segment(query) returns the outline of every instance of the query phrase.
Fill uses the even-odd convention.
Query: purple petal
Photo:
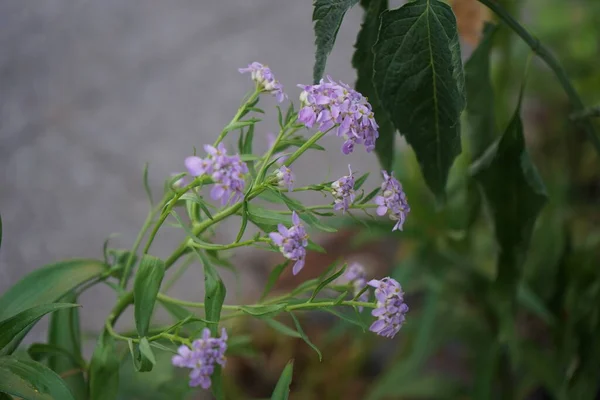
[[[378,208],[377,206],[376,214],[380,216],[381,216],[385,215],[387,211],[387,207],[385,206],[379,206]]]
[[[278,233],[274,232],[270,232],[272,233],[269,233],[269,236],[274,243],[275,244],[278,246],[281,246],[283,242],[283,236]]]
[[[293,275],[297,275],[304,266],[305,262],[304,258],[302,258],[297,261],[293,267],[292,271],[293,273]]]
[[[185,159],[185,165],[190,175],[195,176],[199,176],[203,174],[204,172],[203,161],[201,158],[194,156],[190,156]]]
[[[377,320],[370,326],[369,330],[375,333],[378,333],[384,329],[386,324],[384,320]]]
[[[293,221],[294,225],[298,225],[300,224],[300,220],[299,217],[295,211],[294,211],[292,215],[292,223]]]

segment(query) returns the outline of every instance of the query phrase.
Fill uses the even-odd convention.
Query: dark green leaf
[[[337,229],[334,228],[324,224],[316,217],[314,215],[307,213],[298,213],[299,217],[309,226],[316,229],[321,230],[321,231],[330,233],[337,232]]]
[[[327,58],[334,46],[335,40],[345,14],[351,7],[358,3],[358,0],[314,0],[314,9],[312,17],[314,24],[316,50],[316,58],[313,73],[313,79],[316,84],[323,75],[325,68]]]
[[[265,287],[261,296],[261,301],[265,299],[268,295],[276,283],[282,273],[288,264],[287,260],[282,263],[276,266],[270,273],[267,279],[267,284],[266,282]]]
[[[258,317],[271,318],[280,313],[286,306],[286,304],[275,304],[271,305],[267,305],[245,306],[240,306],[240,309],[244,312],[252,316]]]
[[[48,366],[55,372],[60,375],[68,371],[78,371],[75,373],[71,373],[63,379],[70,389],[76,400],[87,400],[88,396],[84,373],[86,368],[81,351],[81,337],[79,315],[79,308],[60,309],[51,315],[48,333],[48,345],[42,345],[64,350],[65,354],[61,354],[55,353],[50,356],[48,362]],[[74,293],[72,292],[61,299],[62,302],[71,303],[76,303],[77,299]],[[36,348],[31,346],[28,351],[30,355]],[[39,344],[37,349],[40,349]]]
[[[223,130],[225,133],[251,125],[252,125],[262,120],[255,118],[250,118],[249,120],[239,121],[233,123],[226,126]]]
[[[130,353],[132,357],[135,369],[139,372],[147,372],[151,371],[156,363],[156,360],[149,343],[146,337],[142,337],[139,343],[135,343],[130,339],[128,342]]]
[[[364,331],[367,327],[362,318],[354,312],[349,313],[332,308],[327,307],[322,309],[327,312],[328,312],[349,323],[355,325],[359,327]]]
[[[151,207],[153,204],[153,198],[151,189],[148,180],[148,170],[149,164],[145,163],[143,175],[143,180],[144,188],[146,192],[150,205]]]
[[[275,330],[287,336],[299,338],[301,338],[301,335],[296,331],[284,324],[274,319],[265,319],[265,323]]]
[[[11,356],[0,357],[0,393],[7,393],[25,400],[52,400],[56,399],[65,400],[74,400],[74,399],[69,389],[58,375],[50,369],[39,363],[28,360],[21,360]]]
[[[219,321],[223,303],[226,295],[226,288],[218,273],[207,258],[202,252],[198,251],[197,252],[203,265],[205,285],[205,314],[207,320],[212,321]],[[212,324],[210,327],[212,335],[216,337],[217,333],[218,324]]]
[[[34,343],[28,348],[27,352],[30,357],[35,361],[41,361],[47,358],[55,357],[68,358],[69,360],[80,368],[85,368],[85,364],[82,360],[78,358],[73,354],[64,348],[52,344],[38,343]]]
[[[369,173],[365,173],[355,181],[355,184],[354,189],[358,191],[360,189],[367,179],[369,175]]]
[[[248,129],[247,133],[246,133],[244,142],[241,154],[245,155],[252,154],[253,143],[254,133],[254,125],[251,125]]]
[[[137,272],[135,278],[133,294],[134,294],[134,312],[137,331],[140,337],[146,336],[148,331],[157,296],[165,273],[165,264],[161,259],[145,254],[142,258]]]
[[[290,313],[289,313],[293,320],[296,327],[297,332],[298,332],[303,340],[316,352],[317,352],[319,359],[319,361],[322,361],[322,355],[320,351],[310,340],[307,335],[303,331],[299,321],[296,317],[291,311]]]
[[[376,188],[370,192],[361,200],[359,204],[365,204],[375,197],[378,193],[380,189],[381,188]]]
[[[473,159],[479,158],[493,142],[496,136],[496,127],[494,113],[494,92],[490,74],[490,57],[494,36],[497,31],[497,26],[486,22],[483,37],[478,46],[465,65],[465,84],[467,96],[467,119],[469,126],[467,141],[470,153]]]
[[[247,210],[249,219],[254,222],[261,224],[272,226],[276,226],[281,223],[287,226],[291,225],[291,216],[275,212],[252,204],[248,204]]]
[[[211,391],[214,396],[217,400],[224,400],[225,398],[223,387],[222,371],[222,367],[216,363],[213,374],[211,376]]]
[[[316,297],[318,293],[330,283],[334,281],[344,273],[346,269],[347,264],[343,264],[345,265],[338,271],[332,275],[320,282],[313,292],[308,302],[312,302],[312,300]]]
[[[119,376],[120,358],[115,345],[114,338],[104,330],[98,339],[91,361],[89,372],[90,400],[113,400],[117,398],[119,383]]]
[[[293,360],[290,360],[284,369],[279,379],[271,397],[271,400],[288,400],[290,391],[289,387],[291,383],[292,379],[293,371]]]
[[[308,242],[307,250],[314,251],[325,254],[326,252],[326,250],[321,246],[313,241],[309,239]]]
[[[9,318],[0,321],[0,355],[11,354],[15,349],[24,336],[23,331],[27,332],[46,314],[65,308],[77,307],[77,304],[57,303],[51,303],[33,307]]]
[[[236,238],[235,243],[238,243],[241,239],[242,238],[247,226],[248,220],[248,202],[244,201],[242,209],[242,223],[239,231]]]
[[[520,305],[534,314],[549,325],[553,325],[556,322],[555,317],[546,306],[541,298],[524,282],[519,285],[517,293],[517,299]]]
[[[455,18],[450,6],[438,0],[417,0],[392,11],[384,11],[381,15],[381,26],[377,42],[374,47],[374,70],[373,81],[380,101],[395,126],[405,137],[415,152],[427,184],[439,199],[443,199],[448,172],[456,156],[461,152],[460,131],[460,115],[465,106],[464,81],[459,42]]]
[[[106,266],[103,262],[95,260],[70,260],[48,265],[37,270],[28,275],[13,286],[0,298],[0,320],[3,320],[29,308],[39,305],[51,303],[56,301],[78,286],[92,279],[96,278],[106,271]]]
[[[380,16],[382,12],[388,9],[388,0],[371,0],[366,4],[362,4],[366,9],[363,23],[359,32],[355,46],[355,52],[352,59],[352,65],[357,71],[356,90],[367,97],[372,107],[375,118],[379,126],[379,137],[376,142],[375,151],[383,168],[388,171],[392,170],[392,165],[394,156],[395,136],[395,130],[387,114],[382,107],[375,90],[373,83],[373,71],[374,55],[372,49],[377,39],[380,23]]]

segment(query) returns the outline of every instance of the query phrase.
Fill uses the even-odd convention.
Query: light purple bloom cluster
[[[275,96],[278,102],[282,102],[286,96],[283,90],[283,86],[275,78],[269,67],[253,61],[253,63],[249,64],[247,68],[242,68],[238,69],[240,73],[250,72],[252,80],[256,82],[263,90],[272,94]]]
[[[331,186],[334,199],[334,209],[337,210],[348,211],[350,205],[354,202],[355,196],[354,188],[355,182],[353,174],[350,165],[348,165],[349,172],[349,176],[344,176],[333,182]]]
[[[349,266],[344,275],[344,278],[353,285],[354,291],[354,296],[358,295],[367,285],[366,277],[366,272],[364,268],[360,263],[354,263]],[[364,291],[358,299],[358,301],[364,302],[368,302],[369,295],[368,291]],[[362,311],[363,307],[359,307],[359,311]]]
[[[399,181],[385,171],[382,171],[384,179],[381,188],[382,195],[376,197],[375,202],[378,206],[376,212],[380,217],[388,213],[391,220],[397,221],[392,230],[402,230],[407,214],[411,211],[405,194]]]
[[[204,149],[208,153],[207,157],[203,159],[195,156],[187,157],[185,161],[189,174],[193,176],[210,175],[214,181],[214,185],[211,191],[211,196],[214,200],[221,199],[222,206],[226,204],[230,201],[235,202],[239,201],[243,196],[243,190],[245,185],[244,174],[248,173],[248,169],[245,163],[241,161],[239,155],[228,156],[227,151],[222,142],[216,148],[209,145],[204,145]]]
[[[211,385],[211,376],[214,371],[215,363],[225,367],[226,360],[224,355],[227,348],[227,333],[223,327],[220,338],[212,338],[208,328],[204,328],[201,338],[193,341],[192,348],[184,345],[179,347],[178,354],[172,357],[172,364],[177,367],[188,368],[192,370],[189,375],[190,379],[189,386],[194,387],[200,386],[204,389],[208,389]]]
[[[375,295],[377,302],[377,307],[372,311],[372,315],[378,318],[369,329],[373,332],[381,336],[392,338],[396,335],[401,328],[405,320],[405,314],[410,310],[404,302],[403,296],[404,294],[400,285],[397,281],[389,277],[378,280],[371,280],[367,284],[375,288]]]
[[[276,176],[278,180],[278,186],[281,188],[286,188],[290,191],[292,190],[295,180],[295,176],[289,168],[285,166],[281,166],[276,172]]]
[[[278,232],[271,232],[269,235],[274,244],[277,245],[282,253],[287,259],[296,261],[296,262],[292,269],[293,275],[298,274],[305,264],[306,248],[308,245],[308,236],[296,212],[293,212],[292,217],[293,226],[288,229],[282,224],[278,225]]]
[[[353,151],[355,144],[364,144],[368,153],[374,149],[376,140],[379,136],[378,129],[371,106],[363,95],[341,82],[337,83],[328,76],[328,82],[321,80],[319,84],[313,85],[297,85],[303,89],[300,98],[303,108],[299,111],[298,120],[310,129],[317,122],[320,131],[324,132],[338,125],[337,136],[345,139],[342,149],[343,154],[348,154]]]

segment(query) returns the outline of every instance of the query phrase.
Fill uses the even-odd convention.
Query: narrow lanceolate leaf
[[[322,359],[322,355],[320,351],[317,346],[312,343],[308,337],[304,332],[297,317],[291,312],[289,313],[293,320],[296,327],[296,329],[300,336],[305,342],[307,344],[318,354],[319,360],[320,362]]]
[[[464,79],[455,17],[450,7],[439,0],[415,0],[398,9],[382,13],[378,39],[374,47],[374,70],[373,81],[380,101],[395,126],[414,149],[428,187],[442,200],[449,170],[456,156],[461,152],[460,131],[460,115],[465,106]]]
[[[220,316],[223,304],[226,294],[226,289],[224,284],[217,271],[207,258],[201,251],[197,251],[197,252],[203,265],[205,285],[205,315],[207,320],[212,321],[220,321]],[[218,329],[218,324],[211,324],[210,327],[212,335],[216,337]]]
[[[267,284],[266,282],[265,287],[261,296],[261,301],[265,299],[268,295],[278,280],[280,276],[288,264],[290,262],[286,261],[276,266],[270,273],[267,279]]]
[[[0,321],[0,355],[11,354],[16,348],[23,337],[22,333],[27,331],[41,319],[44,315],[61,309],[74,307],[78,306],[76,304],[58,303],[51,303],[30,308],[15,315],[7,319]]]
[[[466,108],[469,127],[466,143],[473,160],[477,158],[494,142],[496,135],[496,128],[494,114],[494,101],[493,88],[490,73],[490,55],[493,43],[493,38],[497,30],[497,25],[486,23],[482,40],[465,65],[465,84],[467,96],[467,104]]]
[[[91,360],[89,374],[90,400],[113,400],[117,398],[119,383],[119,375],[120,357],[118,354],[113,337],[104,331],[99,338],[97,343]]]
[[[355,46],[355,52],[352,59],[352,65],[357,71],[357,80],[355,86],[357,91],[367,97],[373,108],[374,115],[379,127],[379,137],[376,142],[375,150],[383,169],[391,171],[394,156],[395,130],[387,114],[382,108],[373,84],[373,69],[374,55],[372,49],[376,42],[380,23],[380,16],[382,12],[388,9],[388,0],[371,0],[364,5],[366,9],[363,23],[359,32]]]
[[[150,323],[157,295],[165,273],[165,266],[163,261],[158,258],[148,255],[144,255],[141,261],[135,278],[134,287],[134,310],[136,326],[138,333],[141,337],[146,336]]]
[[[288,400],[290,391],[289,387],[291,383],[292,379],[293,371],[293,365],[294,361],[290,360],[284,369],[279,379],[271,397],[271,400]]]
[[[353,6],[358,3],[358,0],[315,0],[312,19],[314,24],[316,51],[316,58],[313,73],[314,82],[317,83],[321,78],[325,69],[326,61],[328,56],[332,50],[345,13]]]
[[[0,357],[0,393],[6,393],[24,400],[52,400],[56,399],[67,400],[75,400],[69,389],[57,374],[45,366],[34,361],[18,359],[11,356]]]
[[[56,311],[51,315],[48,333],[48,345],[65,350],[68,354],[54,354],[49,357],[48,362],[48,366],[59,375],[69,372],[68,376],[63,379],[71,391],[76,400],[88,400],[87,387],[84,374],[86,369],[81,352],[81,339],[79,315],[79,308],[68,308]],[[74,293],[72,292],[60,300],[69,303],[76,303],[77,299]]]

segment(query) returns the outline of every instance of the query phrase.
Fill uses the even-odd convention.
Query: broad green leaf
[[[467,96],[467,119],[469,126],[467,140],[469,152],[474,160],[478,157],[495,141],[497,129],[495,123],[494,104],[494,91],[491,79],[490,66],[491,62],[490,58],[494,36],[497,31],[497,26],[486,22],[482,39],[470,58],[465,64],[465,85]]]
[[[377,42],[374,47],[374,72],[373,79],[379,100],[395,126],[414,149],[424,177],[430,189],[439,199],[443,199],[448,172],[456,156],[461,152],[460,131],[460,115],[465,106],[464,81],[456,22],[452,9],[446,4],[438,0],[417,0],[392,11],[384,11],[381,15],[381,24]]]
[[[275,330],[287,336],[299,338],[303,337],[298,333],[298,332],[284,324],[274,319],[270,318],[266,319],[265,318],[265,323]]]
[[[28,332],[44,315],[61,309],[68,308],[77,307],[77,304],[57,303],[50,303],[33,307],[18,314],[4,320],[0,321],[0,355],[11,354],[16,348],[23,337],[23,332]]]
[[[309,303],[310,302],[318,295],[318,293],[330,283],[334,281],[344,273],[347,265],[345,264],[340,270],[325,279],[319,283],[319,284],[315,289],[309,299]]]
[[[146,254],[142,258],[137,272],[135,278],[133,294],[134,294],[134,310],[136,326],[139,336],[142,337],[146,336],[148,331],[157,296],[164,276],[165,270],[164,262],[160,259]]]
[[[264,225],[272,226],[276,226],[281,223],[287,226],[291,225],[291,216],[275,212],[249,203],[247,209],[249,219],[254,222]]]
[[[323,75],[325,68],[327,58],[332,50],[345,13],[353,6],[358,3],[358,0],[315,0],[312,18],[314,24],[316,51],[316,58],[313,73],[313,79],[316,84]]]
[[[113,400],[117,398],[119,383],[119,370],[121,357],[118,353],[115,345],[114,338],[104,330],[98,339],[90,364],[89,374],[90,400]]]
[[[271,400],[288,400],[290,391],[289,387],[291,383],[292,379],[293,371],[293,365],[294,361],[290,360],[284,369],[279,379],[271,397]]]
[[[213,374],[211,376],[211,391],[214,396],[217,400],[224,400],[225,398],[223,386],[222,369],[221,365],[216,364]]]
[[[374,55],[372,49],[377,39],[380,23],[380,16],[382,12],[388,9],[388,0],[371,0],[364,5],[365,9],[364,20],[358,35],[355,47],[355,52],[352,59],[352,65],[357,71],[357,80],[355,86],[356,90],[367,97],[372,107],[375,118],[379,126],[379,136],[376,142],[375,151],[383,169],[391,171],[394,156],[395,136],[395,130],[387,114],[382,107],[377,95],[373,82],[373,71]]]
[[[240,309],[247,314],[257,317],[268,318],[272,318],[286,308],[286,304],[274,304],[272,305],[267,305],[245,306],[240,306]]]
[[[319,360],[320,361],[322,361],[322,355],[320,351],[317,346],[312,343],[308,337],[304,332],[297,317],[291,312],[289,313],[293,320],[296,327],[297,332],[298,332],[303,340],[318,354]]]
[[[282,273],[288,264],[290,262],[286,260],[286,261],[276,266],[269,274],[265,287],[261,296],[261,301],[265,299],[268,295],[276,283]]]
[[[106,271],[106,266],[102,261],[92,260],[69,260],[45,266],[31,273],[10,288],[0,299],[0,320],[3,320],[29,308],[44,304],[55,302],[75,288],[84,283],[98,277]]]
[[[34,361],[17,359],[11,356],[0,357],[0,393],[6,393],[20,398],[24,400],[52,400],[56,399],[65,400],[75,400],[69,389],[57,374],[43,365]]]
[[[201,251],[197,251],[198,254],[203,265],[205,285],[205,315],[207,320],[212,321],[219,321],[223,303],[226,295],[226,288],[218,273],[207,258]],[[218,329],[218,324],[211,324],[210,327],[212,335],[216,337]]]
[[[135,369],[139,372],[147,372],[151,371],[156,363],[156,360],[147,338],[143,336],[139,343],[134,343],[130,338],[128,341],[129,348],[132,358]]]
[[[88,396],[84,373],[86,368],[81,351],[81,337],[79,315],[79,308],[70,308],[56,311],[51,315],[48,333],[48,346],[52,346],[59,349],[63,349],[68,355],[56,353],[51,355],[48,360],[48,366],[55,372],[60,375],[68,371],[76,371],[63,379],[77,400],[87,400]],[[74,293],[72,292],[60,300],[69,303],[76,303],[77,299]],[[31,354],[33,346],[29,348],[29,353]]]
[[[84,360],[80,359],[76,356],[64,348],[52,344],[38,343],[34,343],[28,348],[27,352],[31,359],[38,362],[47,359],[45,358],[60,357],[67,358],[75,365],[80,368],[86,368]]]

